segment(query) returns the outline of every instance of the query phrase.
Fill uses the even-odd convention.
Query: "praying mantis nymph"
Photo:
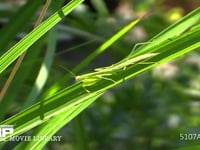
[[[116,65],[112,65],[107,67],[98,68],[94,70],[96,71],[101,72],[106,72],[111,70],[112,69],[113,71],[117,70],[124,69],[130,65],[136,64],[141,62],[145,60],[146,59],[150,58],[159,54],[160,53],[150,53],[146,54],[140,55],[139,56],[129,59],[126,60],[120,63],[118,63],[118,65],[114,64]]]
[[[132,65],[137,64],[141,62],[143,62],[147,59],[155,56],[159,54],[160,53],[148,53],[150,54],[145,54],[134,57],[135,58],[128,59],[120,63],[116,64],[106,67],[99,68],[95,69],[95,72],[86,74],[80,75],[75,78],[77,82],[82,82],[84,88],[88,86],[91,86],[98,82],[99,80],[103,79],[108,80],[114,82],[115,82],[114,80],[109,78],[108,76],[112,75],[114,71],[115,72],[122,71],[126,69],[128,67]],[[147,61],[146,63],[148,63]]]

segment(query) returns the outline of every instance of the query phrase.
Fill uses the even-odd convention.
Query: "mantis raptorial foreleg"
[[[159,39],[155,40],[155,39],[151,41],[147,42],[136,43],[127,57],[127,60],[137,49],[137,47],[144,45],[151,44],[151,48],[153,44],[154,47],[155,46],[160,44],[165,41],[172,41],[174,37],[175,39],[177,36],[178,35],[170,37],[163,39]]]
[[[105,74],[100,73],[96,72],[92,73],[90,73],[78,76],[75,77],[77,78],[75,78],[77,82],[82,82],[83,88],[89,93],[90,91],[85,87],[87,87],[91,86],[95,84],[99,81],[103,79],[109,81],[113,82],[113,83],[117,82],[112,79],[105,76],[113,75],[109,73]]]
[[[150,41],[152,42],[148,42],[136,43],[127,57],[127,60],[137,49],[137,47],[139,47],[143,45],[154,43],[154,41]]]

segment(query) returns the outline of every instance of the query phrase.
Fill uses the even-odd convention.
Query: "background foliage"
[[[193,0],[181,0],[177,1],[165,0],[160,1],[140,0],[115,1],[91,0],[86,1],[66,17],[49,32],[31,46],[20,68],[7,93],[0,104],[0,119],[3,121],[8,118],[37,102],[37,99],[42,99],[59,92],[74,83],[75,74],[82,74],[90,72],[95,68],[110,65],[126,57],[131,51],[135,43],[139,43],[147,41],[170,25],[174,23],[179,19],[199,6],[199,1]],[[199,49],[198,49],[182,57],[138,76],[115,87],[108,91],[95,102],[85,109],[82,113],[68,124],[62,127],[61,122],[57,124],[57,129],[62,128],[55,134],[62,136],[62,142],[49,142],[45,147],[49,149],[122,149],[126,150],[135,149],[170,149],[195,145],[199,144],[200,140],[189,140],[181,141],[179,137],[180,133],[200,133],[199,125],[200,105],[199,99],[200,95],[199,76],[200,66],[199,57]],[[41,1],[30,1],[21,0],[15,1],[9,0],[0,0],[0,23],[1,27],[0,34],[0,46],[2,55],[10,48],[32,30],[35,21],[40,11],[39,7],[44,3]],[[148,15],[142,19],[137,26],[130,30],[126,35],[122,37],[108,49],[85,67],[78,70],[74,70],[79,64],[83,60],[103,43],[131,21],[143,15],[145,12]],[[47,13],[46,18],[69,1],[59,0],[61,1],[52,1]],[[35,91],[35,82],[40,72],[46,58],[48,66],[47,75],[42,74],[40,82],[41,88]],[[2,87],[13,67],[9,67],[1,74],[0,78]],[[49,129],[54,126],[57,118],[53,118],[51,122],[28,132],[38,132],[45,126]],[[3,149],[12,149],[19,143],[15,142],[9,142],[1,145]],[[18,145],[18,149],[24,147],[28,145],[22,143]],[[48,53],[49,49],[57,50],[52,55]],[[66,115],[77,110],[72,108],[71,112],[65,112]],[[65,68],[73,72],[73,74],[68,72]],[[46,52],[50,55],[48,58]],[[97,98],[93,95],[93,99]]]

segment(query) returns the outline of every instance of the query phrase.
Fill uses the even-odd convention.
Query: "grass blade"
[[[36,1],[28,0],[26,5],[22,8],[11,18],[9,23],[0,31],[0,35],[5,35],[1,37],[0,42],[0,50],[3,51],[20,30],[23,29],[26,24],[30,18],[34,15],[37,10],[39,6],[43,4],[43,1]]]
[[[7,52],[2,56],[0,58],[0,73],[4,71],[12,62],[24,52],[36,41],[48,31],[60,21],[64,16],[68,14],[73,10],[81,3],[84,1],[82,0],[74,0],[70,2],[58,11],[51,16],[45,21],[31,32],[26,36],[19,42],[15,45]]]
[[[32,105],[36,99],[37,97],[40,93],[45,84],[46,80],[47,80],[48,76],[53,60],[56,48],[56,29],[54,26],[54,28],[50,30],[49,34],[48,51],[47,49],[46,55],[39,72],[36,80],[31,92],[28,97],[24,105],[24,108],[28,108],[27,107]]]

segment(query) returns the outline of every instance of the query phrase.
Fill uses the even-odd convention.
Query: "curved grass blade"
[[[44,62],[42,64],[39,72],[33,87],[26,101],[25,102],[23,107],[26,108],[32,105],[42,90],[45,84],[48,77],[49,73],[53,60],[56,48],[56,35],[57,31],[55,27],[50,30],[49,35],[48,48],[45,57]]]
[[[86,101],[83,102],[76,105],[75,106],[68,109],[62,113],[53,118],[43,125],[32,134],[32,136],[39,136],[51,137],[59,130],[70,121],[75,117],[82,111],[86,108],[98,98],[102,94],[97,94],[93,97],[92,97]],[[16,150],[27,149],[42,149],[43,147],[48,141],[42,140],[44,141],[33,141],[29,142],[25,141],[20,143],[17,147],[15,147]]]
[[[37,10],[39,6],[43,4],[43,1],[36,1],[28,0],[26,4],[17,12],[10,18],[10,22],[6,24],[4,28],[0,30],[0,35],[4,35],[0,37],[0,51],[2,52],[8,45],[13,38],[14,40],[14,38],[19,31],[24,28],[24,27],[27,23],[30,18],[34,15]]]
[[[167,28],[158,34],[148,41],[146,42],[150,42],[153,44],[150,44],[144,45],[137,49],[138,51],[133,55],[139,55],[146,52],[146,51],[151,52],[148,49],[152,47],[154,47],[159,43],[166,40],[180,35],[184,32],[190,28],[194,25],[198,23],[200,19],[200,7],[198,7],[198,8],[188,14],[181,19],[179,20],[175,23],[171,25]],[[142,52],[141,50],[142,48]]]
[[[58,11],[51,16],[40,25],[31,32],[26,36],[19,42],[15,45],[2,56],[0,58],[0,73],[4,71],[12,62],[24,52],[36,41],[48,31],[60,21],[64,16],[68,14],[73,10],[81,3],[84,1],[82,0],[74,0],[70,2]]]
[[[14,116],[0,123],[6,125],[10,124],[14,125],[15,131],[11,136],[6,137],[6,139],[8,139],[12,136],[19,135],[43,123],[64,112],[70,111],[72,109],[78,105],[83,102],[85,102],[98,95],[102,95],[103,91],[99,91],[95,93],[88,93],[84,91],[80,83],[79,83],[72,86],[61,91],[45,100],[43,100]]]
[[[74,73],[78,73],[81,69],[85,67],[93,60],[99,55],[104,52],[104,51],[118,40],[134,27],[141,19],[141,18],[138,19],[133,21],[124,27],[115,34],[104,43],[92,53],[86,58],[75,68],[73,70]]]

